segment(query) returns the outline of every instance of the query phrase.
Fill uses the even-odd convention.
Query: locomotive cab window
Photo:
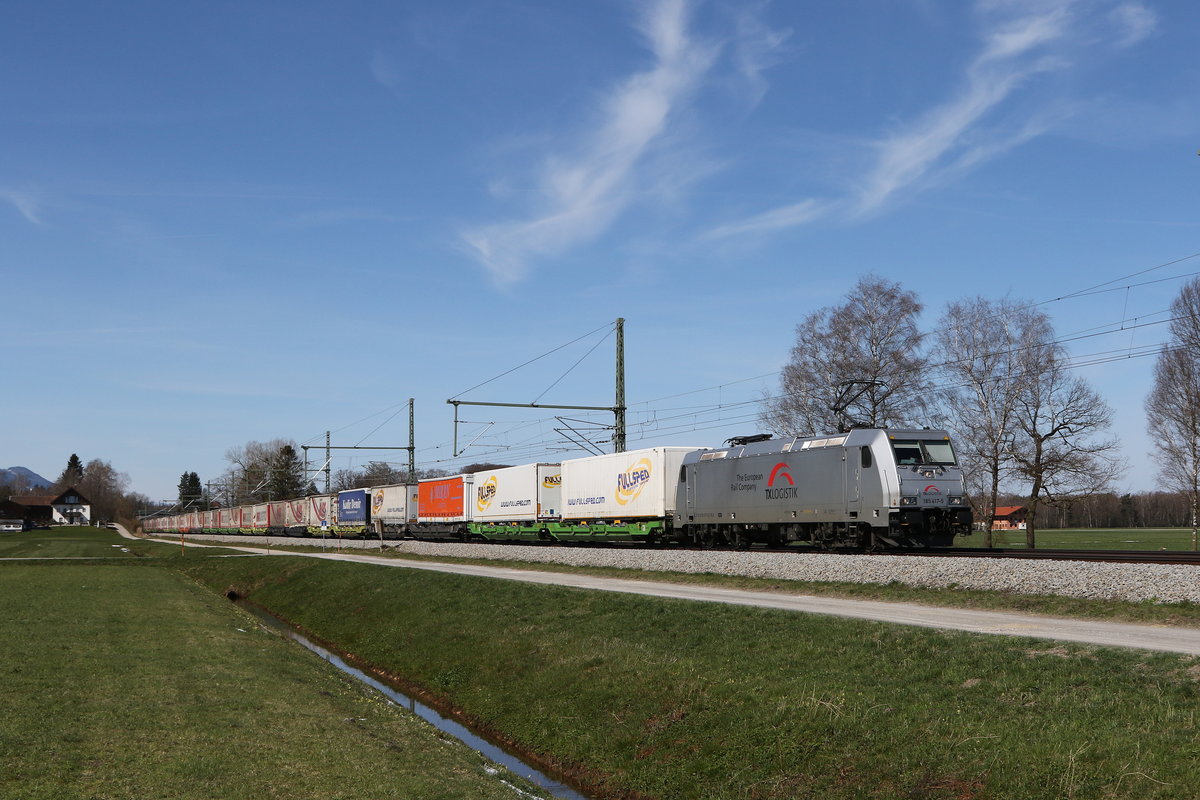
[[[861,467],[865,469],[871,467],[872,461],[871,451],[869,447],[863,446],[861,449]]]
[[[947,440],[894,440],[892,443],[897,465],[924,465],[953,466],[957,464],[951,443]]]

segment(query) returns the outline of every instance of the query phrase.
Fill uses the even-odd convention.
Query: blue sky
[[[800,318],[840,299],[867,272],[897,281],[921,297],[929,330],[949,300],[979,295],[1045,302],[1060,335],[1103,333],[1069,343],[1082,374],[1110,401],[1131,468],[1120,490],[1155,488],[1142,408],[1168,303],[1200,258],[1132,275],[1200,252],[1197,5],[1133,0],[853,1],[831,4],[668,0],[300,3],[11,2],[0,37],[0,242],[7,343],[0,466],[25,465],[53,479],[71,454],[108,460],[151,497],[172,497],[182,471],[217,477],[229,447],[279,437],[347,445],[407,445],[407,397],[416,398],[418,466],[451,469],[474,460],[521,462],[561,457],[552,413],[463,408],[466,454],[454,457],[449,398],[573,339],[582,341],[463,396],[470,400],[597,405],[612,403],[612,338],[587,334],[625,317],[631,445],[708,444],[756,430],[754,401],[775,388]],[[402,455],[363,453],[335,458],[334,469]],[[1056,301],[1102,283],[1104,291]]]

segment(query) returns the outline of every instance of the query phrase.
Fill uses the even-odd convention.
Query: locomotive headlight
[[[915,496],[902,496],[900,499],[900,506],[914,506],[918,504],[918,498]]]
[[[964,496],[948,496],[948,505],[955,506],[964,505]]]

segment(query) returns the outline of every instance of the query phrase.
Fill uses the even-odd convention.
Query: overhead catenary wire
[[[1116,278],[1073,292],[1038,303],[1036,305],[1042,305],[1092,294],[1118,290],[1125,287],[1121,286],[1114,287],[1110,285],[1193,259],[1200,258],[1200,251],[1186,256],[1181,257]],[[1175,276],[1171,278],[1166,278],[1134,285],[1147,285],[1154,283],[1166,281],[1189,276]],[[1112,287],[1108,289],[1101,288],[1103,287]],[[1188,275],[1196,275],[1200,272]]]
[[[1171,323],[1165,310],[1130,314],[1130,289],[1193,277],[1200,271],[1138,281],[1131,280],[1200,257],[1198,252],[1128,273],[1122,276],[1067,292],[1045,300],[1023,304],[1020,308],[1044,306],[1119,291],[1127,292],[1120,319],[1056,337],[1051,345],[1061,347],[1122,332],[1130,332],[1130,342],[1120,350],[1103,350],[1095,353],[1071,356],[1066,368],[1077,369],[1157,355],[1169,342],[1157,342],[1134,346],[1133,331]],[[641,441],[643,428],[655,436],[673,435],[688,429],[700,431],[753,422],[759,418],[757,413],[739,413],[744,409],[754,408],[784,395],[767,391],[755,398],[665,409],[653,407],[666,400],[702,394],[779,376],[783,369],[663,396],[629,404],[631,441]],[[553,424],[553,417],[539,417],[533,420],[523,420],[495,433],[495,437],[507,437],[526,430],[527,436],[510,444],[496,444],[493,451],[476,451],[473,456],[502,452],[513,456],[543,452],[562,452],[568,449],[544,428]],[[460,393],[455,398],[486,385],[601,331],[608,325],[600,327]],[[418,451],[435,459],[434,463],[450,463],[464,459],[442,459],[435,456],[444,444],[422,448]],[[966,359],[925,364],[928,369],[950,366]],[[348,428],[394,408],[390,407],[340,429]],[[955,387],[950,383],[932,386],[936,392]],[[997,352],[992,355],[1002,355],[1022,348]],[[714,414],[725,414],[720,420],[711,420]],[[495,420],[488,420],[496,427],[500,427]],[[576,368],[580,362],[576,362],[568,372]],[[560,377],[551,388],[564,378]]]
[[[449,400],[453,400],[517,371],[569,346],[610,327],[613,323],[606,324],[553,349],[478,384],[454,395]]]

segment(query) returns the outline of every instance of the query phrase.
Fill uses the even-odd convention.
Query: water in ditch
[[[310,641],[283,621],[250,604],[238,603],[265,624],[287,636],[349,675],[378,691],[394,703],[405,708],[433,725],[439,730],[461,741],[488,759],[544,789],[555,797],[565,800],[592,800],[589,797],[551,778],[513,754],[484,739],[465,726],[443,715],[409,695],[370,676],[345,662],[341,657]]]

